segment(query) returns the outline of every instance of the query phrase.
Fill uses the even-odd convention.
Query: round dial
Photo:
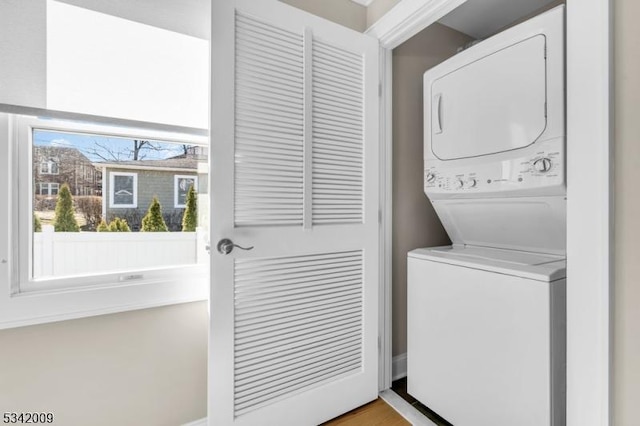
[[[469,178],[467,181],[467,186],[471,188],[475,187],[477,184],[477,180],[474,178]]]
[[[538,172],[544,173],[549,171],[551,169],[552,163],[550,159],[545,157],[546,158],[541,158],[534,161],[533,166],[534,170]]]
[[[436,177],[436,175],[432,173],[427,173],[426,180],[429,183],[431,183],[435,181]]]
[[[462,189],[464,186],[464,181],[459,179],[455,181],[455,188],[458,189]]]

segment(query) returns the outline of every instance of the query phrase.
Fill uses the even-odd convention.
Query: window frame
[[[129,172],[109,171],[109,209],[117,209],[138,208],[138,173],[133,172]],[[122,176],[133,177],[133,187],[132,191],[133,199],[133,204],[115,204],[115,178],[118,176]]]
[[[49,279],[31,279],[33,238],[33,193],[32,138],[34,130],[43,130],[76,133],[98,134],[111,137],[140,138],[151,140],[208,146],[208,136],[159,130],[150,125],[146,127],[118,127],[59,120],[44,119],[0,113],[0,164],[0,193],[0,198],[10,200],[0,207],[0,329],[50,322],[166,305],[204,300],[208,299],[209,285],[209,271],[208,262],[194,265],[171,267]],[[208,237],[201,235],[203,246],[208,243]]]
[[[194,188],[198,191],[198,178],[197,174],[195,175],[174,175],[174,208],[178,209],[179,208],[185,209],[187,204],[179,204],[179,189],[178,187],[180,179],[194,179]]]
[[[60,187],[59,183],[55,182],[40,182],[39,184],[38,182],[39,190],[39,194],[37,195],[49,196],[47,197],[56,196],[59,192]],[[43,187],[47,187],[47,193],[45,194],[44,195],[42,191]],[[56,191],[54,195],[52,192],[52,188],[53,190],[54,186]]]

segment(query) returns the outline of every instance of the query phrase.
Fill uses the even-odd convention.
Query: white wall
[[[206,302],[192,303],[5,330],[0,331],[0,411],[52,411],[59,425],[180,425],[206,416],[208,311]],[[1,0],[0,9],[0,111],[17,106],[41,109],[46,109],[46,0]],[[209,38],[210,0],[63,0],[67,2],[195,37]],[[7,282],[0,282],[0,288],[6,288]]]
[[[613,329],[614,338],[613,377],[613,402],[614,424],[618,426],[633,426],[638,424],[640,417],[640,407],[638,403],[640,392],[640,274],[640,194],[636,185],[640,177],[640,64],[640,27],[636,21],[640,13],[640,3],[636,0],[615,0],[614,4],[615,106],[615,190],[615,275]]]
[[[349,0],[280,0],[280,1],[318,16],[337,23],[360,32],[366,31],[366,27],[367,12],[365,7]]]
[[[91,426],[135,425],[174,426],[186,423],[206,416],[208,311],[206,302],[185,304],[0,331],[0,412],[51,411],[55,416],[55,424],[70,426]]]
[[[397,4],[401,0],[374,0],[367,8],[367,29],[372,25]]]
[[[2,61],[0,68],[0,104],[6,104],[39,108],[46,108],[46,12],[44,0],[2,0],[0,4],[0,57]]]
[[[171,0],[105,1],[91,0],[9,0],[0,2],[0,56],[3,60],[0,70],[0,109],[6,110],[16,106],[155,123],[192,128],[206,129],[208,121],[208,52],[210,0],[189,0],[178,2]]]

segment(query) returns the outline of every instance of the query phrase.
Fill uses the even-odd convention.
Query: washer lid
[[[548,282],[558,280],[566,277],[566,261],[565,257],[547,254],[543,254],[483,247],[467,246],[453,246],[422,248],[410,251],[408,257],[455,265],[497,273],[535,280]]]
[[[546,36],[537,35],[516,43],[449,72],[431,83],[431,150],[436,157],[442,160],[451,160],[493,154],[525,147],[534,143],[544,132],[547,124],[546,109],[547,96],[546,77]],[[435,69],[424,75],[448,71]],[[479,48],[480,44],[469,49]]]

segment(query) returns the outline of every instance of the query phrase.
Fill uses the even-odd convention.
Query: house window
[[[115,208],[137,208],[137,199],[138,177],[137,173],[132,173],[110,172],[110,207]]]
[[[11,259],[6,291],[0,291],[0,329],[11,326],[36,323],[203,299],[207,298],[208,268],[208,222],[199,218],[208,216],[208,196],[200,190],[197,194],[197,228],[182,229],[182,219],[186,209],[175,207],[176,175],[184,176],[187,189],[199,179],[206,179],[208,172],[207,137],[147,128],[128,128],[0,114],[0,129],[10,129],[0,134],[0,168],[10,180],[7,185],[0,185],[0,198],[11,202],[0,204],[0,217],[10,217],[11,227],[0,226],[0,259]],[[55,182],[45,181],[41,171],[58,171]],[[44,166],[42,159],[56,158],[55,166]],[[153,211],[155,220],[142,220]]]
[[[48,159],[46,160],[41,162],[40,165],[40,172],[41,174],[52,175],[58,175],[59,173],[58,162],[53,159]]]
[[[57,183],[40,183],[39,186],[39,193],[40,195],[51,196],[57,195],[59,190],[59,184]]]
[[[187,196],[190,188],[193,187],[197,192],[198,188],[198,179],[196,175],[175,175],[174,178],[174,204],[175,208],[185,208],[187,203]]]

